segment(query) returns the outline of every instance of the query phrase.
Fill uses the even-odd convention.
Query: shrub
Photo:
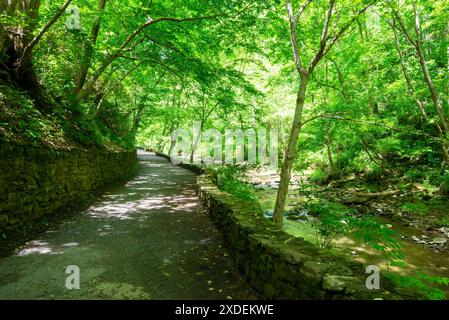
[[[370,217],[363,217],[359,218],[351,217],[348,224],[350,225],[352,234],[355,238],[363,241],[368,246],[382,254],[388,265],[404,261],[404,256],[400,249],[401,249],[401,245],[395,237],[395,231],[391,230],[387,225],[379,223]]]
[[[240,178],[243,174],[244,168],[240,168],[235,166],[220,166],[216,167],[209,167],[205,169],[211,175],[213,182],[217,185],[220,190],[225,191],[235,196],[240,199],[253,201],[257,201],[257,198],[254,189],[251,184],[241,181]]]
[[[322,184],[323,184],[326,182],[327,176],[328,176],[326,172],[320,169],[316,169],[318,170],[314,170],[309,177],[309,181],[313,183]]]
[[[420,169],[415,168],[410,170],[405,173],[405,177],[413,181],[413,182],[422,181],[425,179],[426,179],[426,172]]]
[[[317,246],[322,249],[330,249],[335,238],[342,235],[350,234],[356,238],[361,240],[368,246],[381,253],[387,262],[387,264],[405,259],[400,250],[401,246],[394,236],[395,232],[383,224],[379,223],[370,217],[354,217],[354,210],[338,203],[321,200],[317,202],[306,202],[308,213],[316,217],[312,225],[316,231]]]
[[[425,204],[421,202],[416,202],[418,203],[406,203],[401,206],[401,209],[410,213],[424,214],[427,213],[428,209],[428,208]]]
[[[350,210],[342,205],[334,202],[329,202],[322,200],[315,202],[306,202],[306,208],[310,215],[315,216],[315,218],[312,225],[316,232],[316,239],[318,248],[326,250],[331,249],[333,240],[338,236],[345,234],[349,231],[349,227],[348,223]]]
[[[441,193],[448,195],[449,195],[449,171],[445,171],[441,178],[440,189]]]
[[[385,171],[380,168],[376,166],[377,167],[372,168],[366,175],[366,181],[369,183],[379,183],[379,182],[384,180],[385,176],[384,178]]]

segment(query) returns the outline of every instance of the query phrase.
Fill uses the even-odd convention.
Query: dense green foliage
[[[443,290],[434,286],[436,284],[445,286],[449,285],[449,279],[440,277],[431,276],[424,274],[420,272],[415,272],[415,274],[410,276],[403,276],[396,274],[390,273],[386,276],[393,281],[397,285],[403,288],[410,288],[418,291],[422,293],[424,297],[430,300],[442,300],[446,299],[446,295]]]
[[[14,84],[29,91],[29,96],[36,101],[36,108],[52,117],[62,113],[70,118],[70,122],[80,127],[80,135],[85,136],[83,132],[92,129],[91,140],[99,140],[94,136],[103,134],[102,126],[127,143],[134,144],[137,131],[148,132],[153,136],[165,136],[182,123],[184,115],[200,116],[199,112],[195,115],[185,110],[186,96],[192,104],[199,102],[231,105],[234,110],[243,105],[236,99],[245,94],[248,101],[257,92],[238,70],[239,62],[232,59],[233,52],[246,48],[251,52],[255,50],[254,41],[235,31],[244,28],[250,31],[256,27],[250,22],[269,5],[247,1],[222,1],[219,5],[212,1],[163,1],[121,1],[87,0],[71,1],[66,13],[60,16],[49,28],[45,29],[54,16],[59,13],[59,3],[52,1],[17,1],[1,5],[0,60],[3,66],[0,71],[0,80]],[[28,76],[26,71],[19,68],[15,72],[7,65],[14,57],[8,50],[23,28],[30,33],[23,35],[24,46],[33,37],[46,30],[32,51],[32,62],[40,90],[30,90],[28,81],[25,85],[20,77],[21,72]],[[79,28],[68,27],[78,16],[74,14],[79,12]],[[157,134],[153,134],[152,124],[163,126]],[[19,5],[27,9],[20,12]],[[83,143],[86,137],[78,137]]]
[[[134,143],[127,136],[123,136],[122,132],[115,130],[99,119],[93,119],[84,115],[75,116],[68,110],[61,108],[57,108],[51,115],[44,113],[37,109],[34,102],[26,92],[10,86],[11,85],[0,84],[2,91],[0,94],[0,132],[6,141],[12,141],[24,143],[39,144],[43,144],[49,147],[54,148],[69,149],[77,146],[82,148],[89,147],[96,147],[100,146],[112,150],[134,148]]]
[[[14,0],[0,2],[0,138],[45,144],[63,148],[74,144],[89,147],[132,148],[137,145],[165,153],[173,152],[175,143],[170,136],[177,128],[191,129],[200,122],[200,130],[215,129],[223,133],[228,129],[276,129],[280,131],[278,155],[280,178],[273,220],[282,225],[292,173],[320,188],[344,187],[356,195],[352,203],[365,203],[376,192],[374,198],[403,194],[409,195],[396,209],[424,221],[433,210],[425,201],[441,201],[443,208],[449,191],[449,3],[445,0],[315,0],[258,1],[254,0],[159,0],[65,0]],[[318,246],[327,250],[338,235],[351,234],[382,254],[393,264],[403,258],[392,230],[332,201],[307,201],[306,208],[314,217]],[[246,200],[257,201],[255,189],[243,180],[241,168],[233,166],[217,166],[207,169],[220,189]],[[440,279],[412,277],[398,281],[426,292],[425,282],[444,282]],[[449,226],[447,210],[429,222],[431,228]],[[440,292],[426,291],[428,298],[442,298]],[[198,148],[192,132],[192,148]],[[369,194],[356,196],[361,190]]]
[[[212,1],[126,1],[72,0],[69,7],[79,8],[80,29],[67,29],[68,13],[58,18],[42,36],[32,51],[35,71],[41,85],[50,96],[50,115],[69,112],[74,122],[79,121],[81,131],[93,123],[78,118],[93,118],[98,126],[92,134],[103,134],[102,126],[126,140],[133,141],[136,136],[139,144],[168,151],[170,133],[178,127],[191,128],[195,121],[201,121],[204,128],[281,128],[288,133],[293,113],[295,96],[299,83],[292,56],[286,8],[282,1],[222,1],[218,4]],[[369,3],[336,2],[334,11],[340,14],[331,21],[335,30],[352,22],[311,76],[304,114],[304,127],[299,137],[296,170],[315,169],[312,178],[321,181],[356,174],[373,179],[395,175],[407,175],[422,181],[427,180],[445,192],[449,189],[447,166],[442,149],[446,143],[446,130],[448,99],[447,37],[448,4],[444,1],[418,1],[414,9],[412,2],[376,1],[362,14],[355,17],[352,13]],[[327,1],[317,1],[305,9],[298,22],[301,27],[300,39],[308,42],[300,51],[303,60],[311,57],[320,34]],[[13,15],[2,7],[2,37],[8,36],[28,23],[26,13]],[[39,14],[31,36],[38,34],[58,11],[59,2],[40,1]],[[6,44],[2,41],[2,60],[7,60]],[[442,115],[435,106],[434,93],[443,109]],[[415,12],[420,22],[420,30],[415,32]],[[79,79],[83,70],[88,73],[84,82]],[[2,70],[3,78],[14,81]],[[300,7],[300,2],[293,1],[293,8]],[[429,82],[423,70],[428,70]],[[420,60],[419,51],[425,60]]]
[[[220,189],[236,196],[237,198],[246,200],[255,201],[257,200],[254,190],[251,184],[242,181],[243,168],[240,168],[232,166],[222,166],[218,167],[207,167],[206,172],[210,174],[213,181]]]

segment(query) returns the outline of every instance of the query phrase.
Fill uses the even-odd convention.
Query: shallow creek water
[[[405,260],[408,266],[402,267],[390,266],[390,270],[404,275],[411,274],[411,271],[419,271],[430,275],[444,277],[449,277],[449,256],[443,252],[439,252],[421,244],[417,244],[401,238],[402,235],[408,238],[412,236],[421,237],[422,233],[419,230],[409,226],[405,226],[384,217],[378,217],[379,222],[391,225],[393,230],[397,233],[397,238],[402,247],[401,250],[405,256]],[[386,261],[380,253],[366,246],[363,242],[347,236],[340,236],[334,240],[334,246],[333,250],[365,265],[377,265],[383,269],[387,268]],[[312,220],[298,222],[286,219],[284,225],[284,231],[298,237],[302,237],[309,242],[316,243],[316,235],[315,230],[312,225]],[[276,188],[265,188],[256,191],[258,198],[263,210],[273,210],[277,192]],[[292,191],[288,197],[287,204],[290,208],[306,200],[298,195],[297,191]],[[445,287],[444,290],[449,292],[449,287]]]

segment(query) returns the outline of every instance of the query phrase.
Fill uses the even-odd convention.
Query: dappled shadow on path
[[[196,177],[188,171],[174,166],[164,159],[150,154],[140,154],[141,167],[136,178],[126,184],[103,195],[83,213],[67,221],[20,249],[16,255],[0,260],[0,299],[53,299],[111,299],[223,299],[230,298],[251,299],[256,297],[250,286],[236,269],[223,247],[221,236],[199,206],[195,192]],[[68,265],[77,265],[81,270],[81,290],[68,291],[64,286],[67,275],[64,271]]]
[[[138,177],[126,184],[126,186],[108,194],[104,195],[102,201],[89,208],[87,214],[97,218],[137,219],[157,212],[172,213],[179,213],[194,212],[197,207],[197,198],[194,191],[194,186],[195,182],[192,174],[180,168],[168,164],[165,159],[149,156],[145,156],[145,161],[141,161],[141,169]]]

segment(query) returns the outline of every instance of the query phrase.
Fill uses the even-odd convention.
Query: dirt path
[[[141,168],[137,177],[125,186],[113,190],[104,195],[87,210],[29,243],[17,254],[0,260],[0,299],[231,299],[253,299],[258,297],[247,282],[236,269],[223,246],[221,236],[199,205],[194,191],[195,175],[151,154],[144,153],[139,155]],[[72,264],[80,268],[80,290],[68,290],[65,285],[67,276],[66,268]]]

